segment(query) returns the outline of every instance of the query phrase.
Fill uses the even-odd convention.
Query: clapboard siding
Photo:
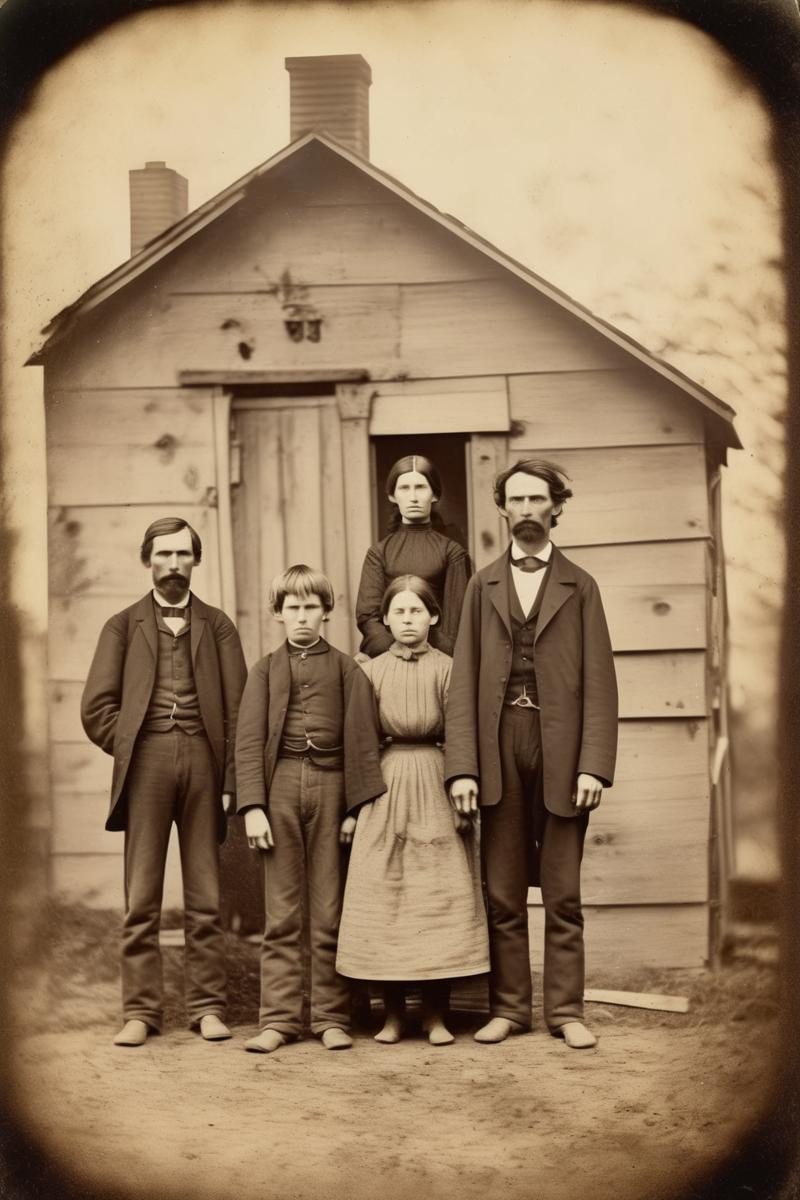
[[[294,291],[291,303],[302,304],[322,320],[320,342],[294,342],[288,337],[284,322],[287,315],[281,296],[270,292],[184,294],[134,285],[123,313],[116,298],[88,318],[70,351],[55,367],[54,389],[173,387],[179,370],[367,370],[375,380],[404,376],[425,377],[504,374],[512,372],[620,367],[624,355],[599,335],[585,330],[577,340],[572,319],[553,303],[533,293],[511,277],[418,285],[391,282],[362,286],[313,285]]]
[[[614,648],[619,651],[705,648],[707,638],[706,619],[705,543],[701,541],[632,543],[613,546],[571,547],[566,551],[569,557],[593,576],[600,587]]]
[[[602,336],[586,330],[576,339],[573,321],[560,307],[542,297],[533,295],[525,285],[509,277],[505,279],[445,283],[429,286],[401,286],[401,340],[399,354],[401,371],[414,377],[434,377],[440,374],[476,375],[544,370],[604,368],[623,365],[623,357]]]
[[[708,963],[708,907],[704,904],[676,904],[672,905],[636,905],[616,907],[584,906],[587,977],[594,986],[601,986],[603,968],[615,972],[629,970],[635,973],[644,968],[701,968]],[[543,911],[537,904],[529,907],[531,962],[537,971],[541,970],[543,958]]]
[[[151,572],[140,563],[139,550],[145,530],[152,521],[163,516],[181,516],[196,529],[203,543],[202,562],[193,570],[192,585],[200,598],[214,605],[219,604],[219,556],[216,509],[207,506],[159,504],[128,505],[120,494],[118,504],[91,506],[53,506],[48,513],[48,550],[51,596],[72,597],[86,594],[108,596],[108,617],[129,603],[134,587],[141,596],[152,586]]]
[[[122,910],[124,901],[124,868],[122,850],[122,837],[118,834],[116,839],[120,849],[115,853],[74,853],[53,855],[52,863],[53,891],[64,899],[98,908]],[[169,909],[182,907],[182,895],[179,858],[173,835],[168,855],[164,884],[163,909]]]
[[[207,391],[199,388],[123,389],[86,389],[78,391],[49,391],[47,401],[47,447],[66,447],[77,451],[88,445],[108,447],[112,452],[122,447],[146,447],[164,438],[183,446],[192,447],[204,445],[212,439],[211,398]]]
[[[708,733],[706,720],[621,721],[617,775],[613,788],[605,793],[599,809],[590,817],[582,874],[582,894],[587,904],[613,904],[706,901],[708,893],[707,866],[707,842],[709,822]]]
[[[48,690],[49,739],[51,744],[51,755],[55,744],[61,743],[78,743],[86,738],[80,720],[80,701],[83,688],[83,682],[50,680]]]
[[[164,276],[170,290],[193,292],[238,292],[274,290],[284,299],[291,298],[291,288],[317,284],[367,285],[391,280],[401,283],[431,283],[447,280],[463,280],[499,276],[501,268],[453,236],[433,227],[425,217],[398,202],[332,204],[311,206],[301,200],[285,206],[263,199],[251,205],[246,216],[240,209],[222,218],[221,224],[199,235],[191,254],[183,254]]]
[[[509,390],[512,419],[519,424],[509,442],[510,455],[515,456],[534,445],[539,452],[552,449],[678,443],[702,443],[704,439],[703,421],[699,408],[677,389],[652,373],[639,369],[601,371],[569,371],[509,377]]]
[[[104,828],[109,806],[109,788],[92,792],[77,792],[61,789],[54,792],[57,802],[55,806],[52,849],[56,855],[71,854],[103,854],[122,855],[123,839],[120,832],[109,832]]]
[[[705,689],[705,656],[704,652],[688,652],[626,653],[614,655],[619,691],[619,710],[621,718],[692,717],[706,716],[708,706]]]
[[[574,495],[567,503],[554,536],[560,547],[699,538],[708,536],[708,508],[704,446],[679,445],[675,446],[617,447],[593,449],[558,449],[547,454],[568,472]],[[529,446],[520,457],[535,456],[537,448]]]
[[[108,799],[113,763],[112,757],[93,744],[84,735],[79,742],[54,743],[51,747],[50,767],[53,788],[62,794],[84,796],[103,794]]]
[[[90,594],[68,597],[50,596],[48,638],[48,661],[50,678],[66,681],[85,681],[102,627],[113,614],[139,599],[146,589],[147,582],[143,570],[142,592],[121,598]]]

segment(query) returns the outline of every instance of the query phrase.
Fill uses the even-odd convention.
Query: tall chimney
[[[329,133],[335,140],[364,157],[369,156],[369,121],[368,90],[372,79],[370,66],[360,54],[296,57],[285,58],[285,66],[290,75],[290,137],[293,141],[314,130]]]
[[[188,211],[188,180],[161,161],[147,161],[143,169],[129,170],[130,193],[131,255],[136,254],[143,246],[186,215]]]

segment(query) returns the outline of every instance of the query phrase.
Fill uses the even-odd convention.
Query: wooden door
[[[249,666],[282,642],[284,630],[268,610],[267,599],[271,580],[288,566],[301,562],[324,571],[332,582],[336,605],[324,632],[327,639],[347,653],[353,649],[352,609],[348,579],[341,426],[334,396],[251,399],[234,402],[232,448],[236,464],[232,476],[232,517],[237,599],[237,622]]]

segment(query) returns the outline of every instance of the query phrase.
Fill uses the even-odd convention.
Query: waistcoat
[[[293,648],[289,650],[291,685],[282,737],[282,748],[294,751],[306,748],[309,741],[321,749],[338,749],[339,753],[320,755],[318,765],[339,768],[343,761],[341,751],[343,732],[343,694],[341,674],[335,655],[331,654],[326,644],[321,641],[304,653]],[[308,754],[316,762],[313,749]]]
[[[512,701],[522,694],[524,685],[527,694],[534,703],[538,703],[538,695],[535,672],[535,640],[538,617],[550,571],[549,565],[544,571],[541,584],[530,613],[526,616],[523,612],[517,593],[511,569],[508,565],[509,579],[509,605],[512,629],[512,660],[510,673],[505,695],[507,700]]]
[[[142,729],[153,732],[166,732],[177,726],[189,734],[196,734],[204,731],[192,665],[191,652],[190,626],[189,622],[176,637],[156,610],[157,638],[158,653],[155,684]]]

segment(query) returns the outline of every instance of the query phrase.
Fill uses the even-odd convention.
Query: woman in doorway
[[[472,569],[469,557],[463,547],[434,527],[437,517],[434,507],[443,494],[439,471],[431,461],[421,455],[408,455],[395,462],[388,474],[385,487],[387,497],[395,508],[388,536],[370,547],[364,561],[356,605],[356,621],[362,636],[360,652],[371,658],[386,652],[392,644],[392,637],[381,617],[382,600],[387,586],[400,575],[412,574],[421,577],[431,586],[442,612],[442,622],[431,630],[431,643],[437,649],[452,656],[465,591]]]

